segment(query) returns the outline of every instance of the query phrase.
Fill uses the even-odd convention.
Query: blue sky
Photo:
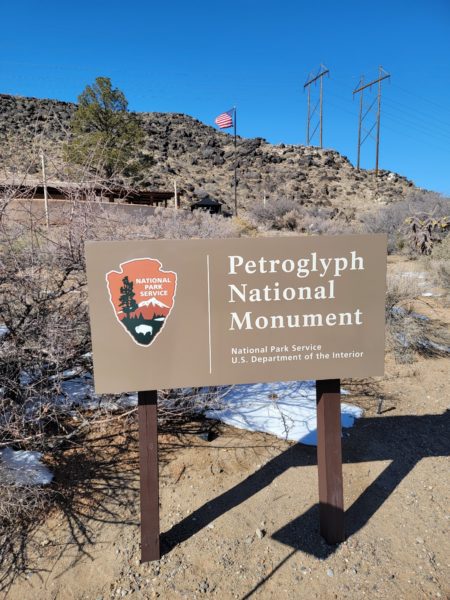
[[[0,38],[0,93],[75,101],[82,89],[99,75],[107,76],[126,93],[131,110],[187,113],[211,125],[218,113],[237,105],[239,134],[245,137],[261,136],[275,143],[305,143],[306,101],[303,85],[309,73],[324,63],[331,71],[324,87],[324,146],[338,150],[355,162],[356,154],[358,101],[352,99],[352,91],[363,73],[367,81],[376,77],[379,64],[392,74],[391,81],[383,85],[380,167],[397,171],[413,179],[417,185],[450,194],[450,0],[379,0],[375,3],[359,0],[287,1],[247,0],[223,2],[137,1],[126,3],[110,0],[67,2],[4,0],[2,11],[2,34]],[[362,149],[362,167],[374,168],[375,143],[368,139]]]

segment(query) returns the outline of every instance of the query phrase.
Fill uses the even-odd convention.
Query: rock
[[[204,158],[210,158],[215,155],[215,149],[211,148],[207,148],[203,150],[202,149],[201,156]]]
[[[309,571],[310,570],[306,567],[304,566],[303,565],[300,569],[303,574],[307,574]]]
[[[200,433],[196,436],[200,439],[207,442],[211,441],[213,438],[213,432],[212,434],[211,430],[207,430]]]
[[[263,539],[265,537],[266,533],[267,532],[263,529],[257,528],[255,534],[256,532],[256,536],[260,539]]]

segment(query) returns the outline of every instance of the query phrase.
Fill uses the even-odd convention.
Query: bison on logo
[[[138,345],[149,346],[163,328],[173,308],[176,291],[177,276],[175,272],[162,270],[162,263],[158,259],[142,258],[128,261],[120,264],[120,270],[107,272],[106,277],[110,300],[117,318],[119,322]]]

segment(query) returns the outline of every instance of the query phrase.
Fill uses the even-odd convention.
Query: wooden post
[[[345,540],[343,493],[342,461],[341,426],[340,397],[340,379],[316,380],[317,416],[317,426],[318,436],[317,453],[319,488],[320,533],[329,544],[336,544]]]
[[[47,229],[49,228],[49,216],[48,197],[47,182],[46,178],[45,159],[44,152],[41,148],[40,152],[42,175],[44,195],[45,220]]]
[[[179,208],[178,203],[178,197],[177,186],[177,182],[175,178],[174,181],[174,208],[177,209]]]
[[[140,496],[141,518],[141,563],[160,559],[159,495],[158,452],[157,409],[157,390],[138,392],[139,449],[140,467]]]

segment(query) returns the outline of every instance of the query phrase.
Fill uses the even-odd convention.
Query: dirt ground
[[[198,436],[206,426],[201,422],[186,423],[160,434],[160,488],[162,560],[140,565],[137,433],[134,415],[100,424],[98,430],[89,434],[89,442],[62,452],[55,465],[55,485],[66,492],[45,522],[23,532],[24,543],[11,558],[8,575],[11,584],[5,596],[12,600],[147,598],[298,599],[413,599],[450,597],[448,509],[449,399],[449,358],[420,358],[412,364],[398,364],[388,355],[385,378],[365,381],[343,381],[350,394],[344,400],[364,407],[365,414],[352,429],[344,430],[343,449],[347,540],[339,546],[328,546],[318,532],[318,486],[315,448],[287,442],[270,436],[219,426],[216,437],[208,442]],[[427,298],[421,311],[442,323],[449,323],[448,310],[437,299]],[[382,398],[382,413],[376,412]]]

